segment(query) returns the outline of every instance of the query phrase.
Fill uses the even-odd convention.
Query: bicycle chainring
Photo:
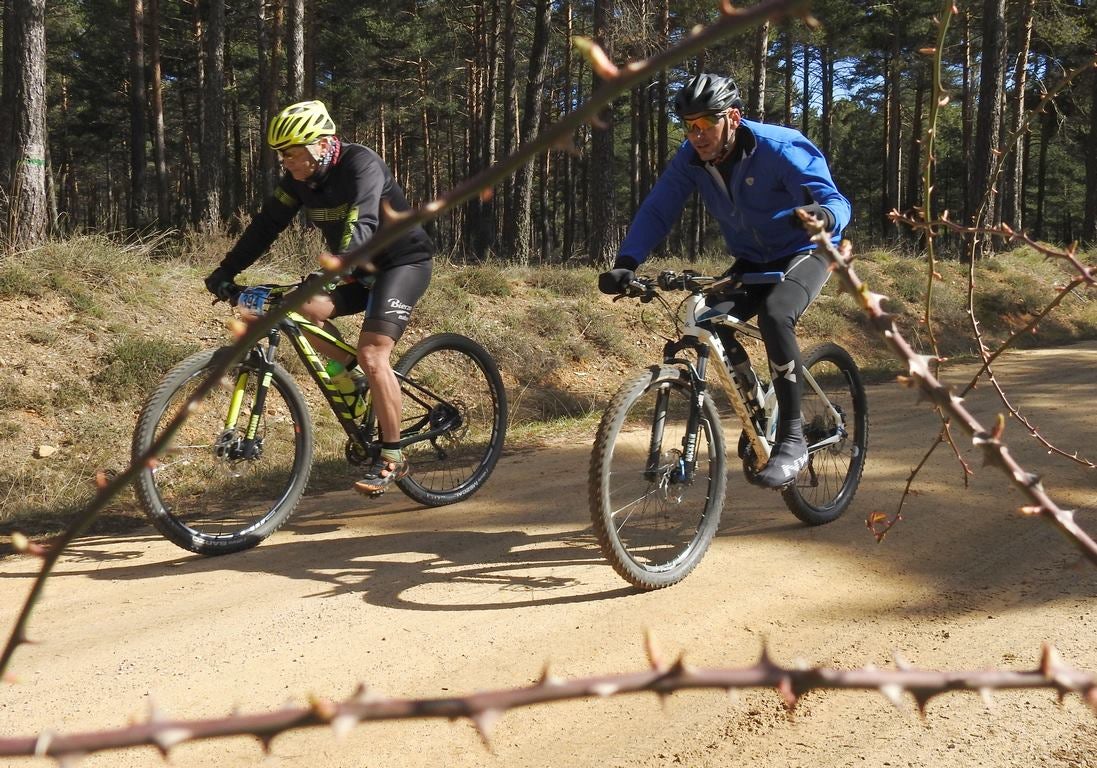
[[[346,442],[344,450],[345,457],[348,463],[354,466],[362,466],[371,463],[377,454],[379,450],[374,446],[352,438]]]

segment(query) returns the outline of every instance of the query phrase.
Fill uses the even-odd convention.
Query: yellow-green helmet
[[[308,145],[325,136],[333,136],[336,132],[335,125],[322,102],[315,100],[296,103],[286,107],[273,117],[269,123],[267,139],[270,147],[276,150],[282,150],[295,145]]]

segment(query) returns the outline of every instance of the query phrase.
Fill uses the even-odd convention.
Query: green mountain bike
[[[297,382],[277,360],[283,338],[287,339],[347,436],[344,456],[353,465],[368,465],[380,454],[379,437],[367,390],[365,415],[358,420],[325,369],[326,358],[316,352],[308,337],[321,338],[353,357],[357,350],[298,313],[291,312],[241,359],[205,398],[197,403],[166,449],[149,461],[136,483],[137,496],[146,514],[161,533],[180,547],[204,555],[228,554],[253,547],[279,529],[290,518],[307,486],[313,462],[314,430],[306,400]],[[439,506],[463,501],[482,487],[494,469],[503,447],[507,420],[506,392],[496,363],[484,348],[465,336],[447,333],[427,337],[408,349],[393,368],[402,391],[401,442],[412,471],[396,485],[420,505]],[[166,374],[143,407],[133,436],[132,453],[135,460],[146,452],[206,378],[224,350],[206,350],[185,359]],[[247,289],[232,303],[267,310],[297,286],[262,285]]]

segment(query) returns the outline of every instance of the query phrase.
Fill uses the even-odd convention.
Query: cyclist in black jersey
[[[289,105],[270,121],[267,140],[277,152],[285,172],[274,190],[221,263],[204,281],[208,291],[225,300],[235,292],[235,277],[264,254],[301,209],[323,236],[330,254],[340,255],[359,248],[385,226],[385,208],[398,212],[410,210],[405,194],[382,159],[365,145],[341,142],[323,102],[309,101]],[[358,342],[358,361],[366,370],[382,440],[381,456],[354,488],[364,493],[379,493],[409,472],[400,447],[400,389],[390,364],[391,351],[406,327],[412,310],[429,285],[435,247],[422,227],[412,228],[373,260],[369,272],[357,268],[333,290],[313,297],[300,311],[315,323],[326,323],[330,318],[366,312]],[[337,351],[317,340],[317,347],[338,359]]]

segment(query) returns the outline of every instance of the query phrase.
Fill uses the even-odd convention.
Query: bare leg
[[[390,364],[390,358],[396,340],[378,333],[364,331],[360,334],[358,348],[358,357],[360,365],[365,371],[369,379],[373,410],[376,416],[381,435],[383,441],[394,442],[400,440],[401,394],[398,382]]]
[[[310,298],[301,308],[300,313],[316,324],[320,325],[332,335],[340,336],[339,332],[328,320],[334,313],[336,307],[328,294],[319,294]],[[310,341],[317,351],[330,359],[337,360],[345,365],[350,361],[350,357],[338,348],[319,337],[309,334]]]

